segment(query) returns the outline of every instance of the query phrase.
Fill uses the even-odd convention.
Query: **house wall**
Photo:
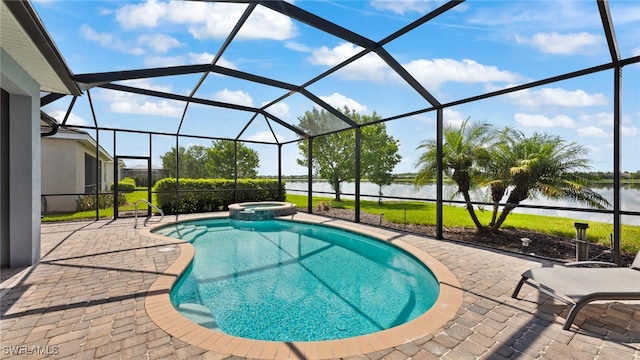
[[[10,56],[0,47],[1,76],[0,81],[2,89],[8,93],[8,119],[7,123],[1,127],[3,143],[8,139],[8,147],[5,143],[1,148],[3,153],[0,157],[7,161],[0,161],[0,175],[2,179],[0,192],[3,204],[0,208],[0,233],[4,235],[0,240],[2,253],[2,266],[21,267],[33,264],[40,258],[40,201],[41,185],[40,152],[40,85]],[[7,257],[4,251],[10,251]],[[4,153],[8,150],[8,158]],[[8,233],[8,238],[3,234]]]
[[[100,192],[110,192],[110,185],[113,180],[113,162],[110,158],[106,156],[101,152],[99,157],[101,162],[101,170],[102,172],[100,180]],[[96,148],[87,146],[82,143],[78,142],[77,144],[78,148],[78,155],[82,160],[78,160],[79,165],[81,162],[82,171],[77,175],[81,178],[79,182],[84,192],[84,154],[86,153],[95,158],[96,156]]]
[[[42,189],[46,202],[45,212],[76,212],[76,202],[79,195],[55,195],[58,194],[85,194],[85,154],[95,158],[96,152],[95,147],[87,146],[87,141],[76,138],[58,138],[54,137],[42,138]],[[110,192],[110,185],[113,180],[113,162],[111,158],[101,153],[100,158],[102,170],[100,192]]]
[[[77,166],[77,151],[76,140],[64,139],[52,137],[47,137],[42,139],[42,192],[45,196],[46,204],[45,212],[60,212],[75,211],[77,196],[69,195],[61,195],[57,196],[52,194],[67,194],[80,193],[84,192],[83,183],[83,179],[79,180],[79,173]],[[78,181],[82,181],[82,185],[78,186]]]

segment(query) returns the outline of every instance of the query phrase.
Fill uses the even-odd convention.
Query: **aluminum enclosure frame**
[[[444,126],[443,111],[454,106],[511,93],[543,85],[605,71],[613,70],[612,88],[614,96],[613,112],[614,116],[613,151],[614,192],[613,217],[614,262],[620,263],[621,215],[640,216],[637,212],[622,211],[620,201],[621,118],[622,68],[627,65],[640,63],[640,56],[621,58],[607,0],[594,0],[597,5],[611,60],[603,64],[471,97],[443,103],[420,84],[384,47],[387,43],[406,34],[461,4],[464,1],[449,1],[380,41],[374,41],[282,0],[238,1],[221,1],[221,2],[244,3],[249,5],[233,30],[210,64],[190,65],[71,75],[79,88],[84,91],[90,99],[90,89],[100,88],[184,102],[185,106],[180,125],[174,133],[145,132],[149,134],[175,136],[177,149],[180,137],[199,137],[198,135],[182,133],[182,121],[191,103],[245,112],[252,114],[241,132],[234,138],[224,139],[239,142],[243,132],[256,117],[263,116],[270,128],[272,122],[289,130],[297,136],[297,140],[281,142],[274,136],[274,143],[263,143],[278,146],[278,182],[282,181],[282,145],[305,140],[309,141],[308,166],[308,211],[312,212],[311,197],[313,190],[312,183],[313,139],[333,133],[312,134],[284,121],[268,111],[268,107],[294,94],[301,94],[320,108],[328,112],[343,123],[344,128],[333,132],[352,130],[356,132],[354,147],[356,156],[354,160],[356,171],[355,209],[355,221],[360,222],[360,138],[361,128],[370,124],[361,125],[356,123],[322,100],[309,90],[310,86],[368,54],[374,53],[430,105],[422,109],[381,119],[375,123],[387,122],[425,113],[436,112],[436,130],[437,154],[441,159]],[[217,63],[248,17],[258,5],[265,7],[363,48],[361,52],[302,84],[293,84],[220,66]],[[220,74],[284,90],[283,95],[261,107],[251,107],[200,98],[194,95],[207,74]],[[194,87],[189,96],[139,88],[118,84],[117,81],[181,75],[186,74],[202,74],[201,79]],[[443,238],[443,170],[438,169],[436,182],[437,186],[436,205],[437,238]],[[76,93],[61,126],[95,129],[97,134],[102,130],[125,131],[129,130],[101,127],[92,106],[94,127],[79,127],[65,124],[78,96]],[[42,98],[43,106],[60,99],[60,95],[50,94]],[[200,137],[208,139],[218,139],[211,137]],[[176,183],[176,193],[180,189]]]

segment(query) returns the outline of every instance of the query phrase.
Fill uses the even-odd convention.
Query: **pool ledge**
[[[329,219],[323,217],[305,214],[297,214],[295,220],[316,223],[325,223],[330,222],[332,226],[345,228],[362,232],[382,240],[388,241],[410,253],[429,267],[440,283],[440,295],[431,309],[424,314],[411,321],[393,328],[370,334],[345,339],[307,342],[278,342],[254,340],[232,336],[205,328],[185,318],[172,306],[169,295],[173,285],[194,257],[195,251],[192,245],[183,241],[151,233],[151,228],[140,229],[139,234],[143,236],[160,239],[173,244],[181,250],[178,257],[158,278],[150,287],[145,298],[145,309],[148,315],[155,324],[170,335],[192,345],[208,350],[231,355],[261,359],[321,359],[340,358],[365,354],[405,344],[430,334],[444,325],[455,316],[462,303],[462,292],[457,278],[441,263],[431,256],[408,242],[423,238],[413,235],[405,235],[360,224]]]

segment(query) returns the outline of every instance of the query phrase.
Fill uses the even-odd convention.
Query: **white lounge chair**
[[[640,250],[630,267],[624,268],[612,263],[587,261],[571,263],[561,266],[531,269],[523,273],[520,281],[512,294],[512,298],[516,298],[523,284],[527,284],[545,293],[562,302],[572,306],[563,329],[568,330],[571,326],[579,310],[590,302],[601,300],[640,300]]]

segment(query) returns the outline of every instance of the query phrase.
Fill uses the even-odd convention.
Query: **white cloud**
[[[622,126],[621,131],[621,135],[624,136],[636,136],[640,135],[640,129],[637,127],[633,125],[631,126]]]
[[[569,117],[565,115],[560,115],[553,117],[547,117],[543,115],[536,114],[514,113],[514,118],[516,122],[519,126],[533,128],[551,128],[555,127],[574,128],[576,123]]]
[[[173,91],[171,86],[161,85],[156,83],[152,83],[150,79],[132,79],[130,80],[124,80],[120,82],[123,84],[129,86],[157,91],[169,93]]]
[[[151,67],[160,67],[175,66],[189,64],[210,64],[215,55],[206,52],[202,53],[193,53],[191,52],[186,54],[177,56],[166,56],[146,57],[144,61],[144,65]],[[227,60],[223,56],[218,60],[217,65],[218,65],[232,69],[236,69],[236,65]]]
[[[168,35],[164,34],[145,34],[140,36],[137,40],[139,44],[143,45],[150,48],[156,52],[163,53],[168,51],[173,48],[179,47],[185,45],[176,39]]]
[[[417,59],[404,64],[405,69],[430,90],[437,90],[446,82],[474,83],[489,82],[513,82],[519,80],[520,76],[507,71],[500,70],[494,66],[484,65],[472,60],[465,59],[461,61],[445,58],[443,59]],[[351,80],[382,81],[402,81],[396,73],[378,56],[374,53],[368,53],[335,74]],[[342,43],[332,48],[324,46],[313,50],[309,60],[313,65],[323,65],[329,67],[337,65],[347,59],[361,52],[362,48],[350,43]]]
[[[364,49],[351,43],[344,42],[331,49],[325,46],[312,50],[312,55],[309,59],[312,65],[325,65],[329,67],[334,66],[364,50]]]
[[[274,136],[270,131],[263,131],[249,136],[248,140],[254,141],[269,142],[273,142],[275,141]],[[280,134],[276,133],[275,132],[275,136],[278,141],[278,142],[282,142],[286,141],[286,137]]]
[[[105,48],[111,49],[120,52],[135,55],[140,55],[144,54],[144,50],[141,48],[132,46],[115,37],[114,35],[107,33],[99,33],[94,30],[87,24],[84,24],[79,28],[81,37],[85,39],[96,43]]]
[[[287,118],[291,117],[290,109],[288,105],[282,101],[272,105],[267,108],[266,107],[266,111],[277,117],[282,118]],[[266,105],[266,103],[263,103],[262,106]]]
[[[403,65],[409,72],[429,90],[437,90],[446,82],[472,83],[503,82],[512,82],[516,81],[521,77],[508,71],[499,70],[496,66],[483,65],[473,60],[465,59],[461,61],[445,58],[432,59],[434,60],[422,59],[415,60]]]
[[[217,101],[247,106],[253,106],[253,100],[249,94],[241,90],[233,91],[229,90],[226,88],[222,90],[217,92],[213,95],[213,99]]]
[[[337,75],[350,80],[382,81],[389,78],[391,71],[381,58],[374,53],[370,53],[353,62],[337,72]],[[364,49],[351,43],[342,43],[332,48],[329,48],[325,46],[318,48],[312,50],[312,55],[308,58],[312,65],[323,65],[329,67],[337,65],[351,57],[359,53]]]
[[[149,101],[148,98],[139,98],[131,96],[125,98],[124,97],[117,101],[112,102],[110,106],[111,111],[118,113],[149,115],[178,118],[182,115],[183,108],[181,107],[175,102],[168,100],[164,100]]]
[[[602,93],[589,94],[582,90],[571,91],[559,88],[544,88],[539,90],[532,90],[528,89],[509,94],[508,97],[514,100],[515,104],[531,107],[552,106],[575,107],[584,107],[604,105],[608,103],[607,97]]]
[[[128,29],[142,27],[154,28],[166,24],[186,25],[190,33],[197,39],[223,39],[229,34],[244,11],[246,5],[224,3],[184,2],[175,1],[165,2],[153,0],[149,0],[143,3],[127,5],[119,9],[116,14],[116,19],[122,27]],[[294,37],[297,30],[290,18],[264,7],[258,6],[238,34],[238,39],[267,39],[282,40]]]
[[[588,126],[590,127],[586,127],[577,129],[578,136],[585,137],[607,138],[609,138],[612,136],[600,128],[593,126]]]
[[[486,25],[503,30],[509,30],[514,28],[551,29],[566,29],[570,31],[574,31],[596,26],[602,26],[597,12],[587,3],[580,1],[564,1],[556,2],[545,1],[537,2],[534,8],[530,2],[503,2],[498,10],[493,7],[475,8],[473,13],[469,18],[469,23],[474,24]]]
[[[141,95],[102,89],[96,90],[96,99],[108,102],[111,111],[117,113],[149,115],[178,118],[182,116],[184,106],[182,102],[170,100],[153,98]],[[124,81],[121,83],[131,86],[163,92],[172,92],[171,87],[164,86],[151,83],[148,79],[140,79],[138,80],[132,80]]]
[[[443,121],[445,126],[450,126],[454,128],[459,128],[462,124],[467,118],[467,116],[465,116],[461,113],[457,111],[453,110],[446,108],[448,109],[444,109],[443,114]]]
[[[85,119],[71,112],[67,120],[66,125],[72,125],[85,126],[89,125],[88,121]],[[54,118],[61,124],[63,121],[66,114],[66,111],[59,110],[55,110],[48,114]]]
[[[433,1],[429,0],[371,0],[370,5],[379,10],[389,10],[395,13],[402,15],[409,12],[416,12],[423,13],[433,8]]]
[[[613,115],[610,113],[605,112],[602,112],[598,113],[592,113],[580,116],[580,120],[583,122],[590,122],[595,123],[599,125],[611,125],[613,122]]]
[[[604,37],[590,34],[586,32],[562,34],[555,32],[550,33],[535,33],[532,37],[528,38],[516,35],[516,42],[529,45],[544,53],[567,55],[582,54],[591,54],[600,49],[604,44]]]
[[[345,106],[350,109],[362,114],[367,112],[367,106],[361,104],[356,101],[341,94],[337,93],[334,93],[328,96],[320,96],[320,100],[321,99],[330,105],[335,108],[341,109],[345,107]]]
[[[292,50],[305,53],[309,53],[313,51],[314,50],[310,47],[306,45],[293,41],[287,41],[284,46],[289,49]]]

